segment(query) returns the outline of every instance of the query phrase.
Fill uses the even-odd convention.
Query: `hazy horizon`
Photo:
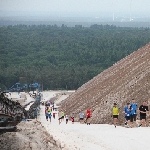
[[[137,20],[137,18],[150,20],[150,11],[149,7],[150,5],[150,1],[148,0],[116,0],[62,0],[10,0],[0,0],[0,18],[5,19],[3,18],[8,18],[11,20],[15,19],[26,20],[30,20],[34,19],[38,20],[56,20],[60,21],[67,18],[68,20],[71,18],[82,18],[83,16],[84,20],[85,20],[91,17],[98,20],[102,20],[106,18],[111,20],[128,21]]]
[[[0,11],[6,13],[5,15],[10,12],[14,12],[15,15],[32,15],[30,14],[37,15],[41,15],[39,14],[48,15],[52,14],[54,15],[56,14],[62,16],[68,16],[72,15],[74,17],[82,16],[86,16],[87,14],[96,15],[103,12],[104,13],[114,13],[119,14],[117,13],[124,14],[145,14],[149,15],[150,11],[149,7],[150,5],[150,1],[148,0],[121,0],[104,0],[106,1],[100,0],[50,0],[10,0],[0,0]]]

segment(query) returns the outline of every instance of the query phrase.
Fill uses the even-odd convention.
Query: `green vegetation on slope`
[[[25,25],[17,25],[15,26],[8,26],[0,27],[0,86],[4,89],[8,88],[15,83],[19,81],[23,83],[29,83],[38,82],[44,85],[44,89],[76,89],[89,80],[119,60],[146,44],[150,41],[150,32],[149,28],[128,28],[105,25],[92,25],[89,29],[81,26],[69,27],[62,25],[62,27],[47,25],[39,25],[37,26],[33,25],[29,26]]]

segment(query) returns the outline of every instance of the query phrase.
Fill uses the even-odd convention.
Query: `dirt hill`
[[[140,107],[143,100],[148,100],[150,97],[150,42],[148,44],[134,52],[128,56],[114,64],[114,65],[93,78],[93,79],[83,85],[73,94],[69,96],[66,100],[61,103],[61,108],[68,114],[76,113],[76,115],[81,111],[85,111],[89,106],[93,110],[92,123],[111,123],[112,121],[111,114],[111,110],[114,102],[118,102],[117,103],[120,109],[120,118],[119,116],[120,123],[124,123],[124,114],[122,113],[124,105],[129,102],[134,98]]]

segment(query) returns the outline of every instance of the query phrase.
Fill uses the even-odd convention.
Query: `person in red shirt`
[[[86,119],[85,123],[87,123],[87,125],[90,125],[92,112],[91,111],[89,108],[86,110]]]
[[[73,125],[74,123],[74,112],[71,116],[71,119]]]
[[[53,117],[55,120],[55,112],[53,110]]]

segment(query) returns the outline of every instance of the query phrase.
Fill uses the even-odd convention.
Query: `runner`
[[[146,116],[149,111],[146,101],[143,101],[143,104],[139,107],[140,115],[140,123],[139,127],[144,125],[145,127],[146,125]]]
[[[92,114],[90,109],[88,108],[86,112],[86,118],[85,123],[87,123],[87,125],[90,125],[91,119],[91,114]]]
[[[50,106],[50,101],[47,101],[46,104],[46,106]]]
[[[84,117],[84,113],[82,112],[79,113],[79,118],[80,124],[83,123]]]
[[[55,109],[54,102],[53,101],[52,108],[54,112]]]
[[[131,127],[137,127],[136,121],[137,111],[137,102],[136,104],[134,99],[132,99],[132,101],[130,105],[131,113],[130,119],[131,125]]]
[[[48,112],[48,107],[45,107],[45,114],[47,122],[48,120],[48,115],[49,117]]]
[[[53,112],[53,119],[55,119],[55,116],[56,112],[54,110]]]
[[[74,112],[71,117],[72,124],[74,124]]]
[[[126,106],[125,104],[124,110],[125,118],[125,123],[124,123],[126,127],[127,123],[126,116],[126,111],[128,107],[128,102]]]
[[[62,110],[62,121],[64,121],[64,118],[65,114]]]
[[[119,112],[119,108],[118,108],[116,103],[114,103],[114,105],[112,109],[113,120],[115,128],[116,128],[116,125],[118,121]]]
[[[68,119],[69,119],[68,115],[65,116],[66,120],[66,125],[68,123]]]
[[[51,123],[51,119],[52,113],[51,115],[52,112],[51,107],[48,107],[48,116]]]
[[[130,118],[131,112],[130,103],[126,103],[128,104],[124,107],[125,118],[126,120],[125,124],[128,128],[130,124]]]
[[[60,111],[58,111],[58,115],[59,125],[62,121],[62,110]]]

